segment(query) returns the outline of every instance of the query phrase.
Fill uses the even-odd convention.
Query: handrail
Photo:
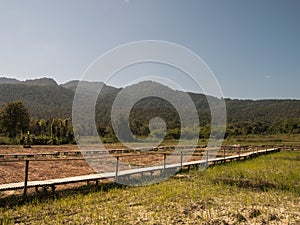
[[[117,181],[119,176],[130,175],[128,176],[138,173],[148,172],[150,171],[163,170],[173,168],[177,168],[182,169],[183,166],[199,165],[204,163],[208,164],[224,163],[228,161],[238,160],[242,158],[246,159],[256,155],[267,154],[267,153],[280,151],[280,148],[274,148],[270,149],[266,149],[253,151],[240,154],[232,156],[227,156],[223,155],[223,157],[213,158],[212,159],[208,157],[208,151],[206,151],[205,159],[198,160],[189,162],[182,162],[182,153],[180,153],[180,163],[170,164],[166,164],[166,157],[167,153],[163,153],[164,157],[163,165],[159,166],[155,166],[145,167],[137,169],[125,170],[119,171],[119,157],[121,156],[116,156],[116,172],[111,172],[96,174],[84,175],[82,176],[70,177],[38,181],[28,181],[28,171],[29,161],[38,161],[36,160],[25,160],[25,181],[23,182],[2,184],[0,186],[0,191],[20,189],[24,189],[24,195],[26,196],[28,188],[34,187],[39,188],[37,187],[47,186],[51,187],[54,193],[55,185],[73,183],[85,181],[96,181],[107,178],[113,178]],[[155,154],[162,154],[160,153],[152,153]],[[47,161],[52,161],[48,159]],[[70,160],[69,158],[65,160]],[[137,155],[141,156],[142,154]]]

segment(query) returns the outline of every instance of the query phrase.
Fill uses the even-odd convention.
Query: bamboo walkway
[[[223,163],[230,162],[236,160],[246,159],[261,155],[280,151],[280,148],[270,148],[272,149],[267,149],[239,154],[238,155],[223,157],[219,157],[211,159],[207,157],[206,159],[188,162],[183,162],[172,164],[166,164],[158,166],[145,167],[136,169],[124,170],[119,171],[117,166],[115,172],[110,172],[77,176],[55,179],[44,180],[38,181],[27,181],[25,177],[25,182],[9,183],[0,185],[0,191],[23,189],[25,195],[28,188],[35,188],[37,192],[39,187],[51,187],[53,194],[57,185],[61,185],[73,183],[95,181],[97,185],[99,181],[105,179],[114,179],[117,181],[118,178],[124,176],[130,176],[136,174],[142,174],[146,172],[163,171],[169,169],[176,169],[180,170],[184,167],[189,167],[195,165],[204,165],[208,166]],[[27,165],[27,171],[28,169],[28,162]]]

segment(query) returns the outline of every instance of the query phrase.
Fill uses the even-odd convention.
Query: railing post
[[[208,167],[208,150],[206,150],[206,167]]]
[[[181,150],[180,155],[180,170],[182,170],[183,160],[183,154]]]
[[[166,153],[164,153],[163,167],[165,171],[166,165]]]
[[[118,182],[118,176],[119,162],[119,156],[117,156],[116,159],[116,169],[115,182]]]
[[[24,187],[23,194],[25,198],[27,195],[27,188],[28,178],[28,174],[29,160],[26,160],[25,163],[25,174],[24,183]]]

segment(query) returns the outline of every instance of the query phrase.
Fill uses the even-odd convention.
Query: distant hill
[[[35,79],[31,79],[23,81],[18,80],[14,78],[12,78],[0,77],[0,84],[24,84],[29,85],[46,86],[56,86],[58,85],[54,79],[50,78],[42,77],[44,78]]]
[[[44,78],[32,80],[21,81],[14,79],[4,78],[0,78],[0,107],[4,107],[7,102],[18,101],[22,101],[29,110],[31,116],[38,119],[43,118],[47,119],[51,118],[60,117],[60,118],[71,117],[72,111],[72,105],[75,91],[79,81],[71,81],[65,84],[59,85],[52,79],[48,78]],[[100,86],[104,86],[98,99],[103,103],[110,106],[119,90],[119,89],[105,85],[101,82],[82,82],[84,89],[83,98],[88,98],[88,96],[95,93]]]
[[[44,77],[44,78],[29,80],[25,80],[23,83],[27,85],[45,86],[56,86],[58,85],[54,79]]]
[[[0,77],[0,83],[3,84],[1,83],[12,84],[18,83],[22,82],[18,80],[13,78]]]
[[[81,85],[84,86],[84,92],[87,94],[92,94],[96,93],[98,89],[103,87],[104,85],[104,83],[102,82],[97,82],[81,81]],[[73,80],[61,85],[63,87],[72,90],[74,93],[76,90],[77,86],[79,82],[78,80]]]
[[[49,85],[51,86],[43,85],[30,85],[22,83],[10,84],[9,82],[4,84],[0,84],[0,107],[4,107],[7,102],[18,101],[22,101],[29,110],[30,116],[37,118],[50,118],[59,117],[63,118],[71,115],[72,100],[74,95],[73,91],[59,86]]]
[[[38,118],[71,117],[72,104],[75,91],[79,81],[72,81],[59,85],[52,79],[48,78],[44,78],[33,80],[20,81],[13,79],[0,77],[0,107],[2,107],[8,102],[19,100],[23,102],[33,117]],[[272,122],[280,120],[300,119],[300,100],[247,100],[225,99],[229,123],[256,122]],[[110,109],[115,98],[122,89],[108,86],[101,82],[86,82],[80,83],[83,87],[83,99],[96,92],[99,88],[103,86],[102,92],[98,99],[97,113],[104,126],[110,119]],[[154,117],[157,113],[162,113],[169,114],[170,117],[174,116],[176,121],[176,113],[173,107],[165,101],[155,98],[147,98],[137,103],[132,111],[139,117],[136,121],[146,118]],[[209,123],[210,119],[210,112],[206,98],[203,94],[189,93],[197,108],[202,122]],[[157,83],[148,81],[133,85],[129,89],[139,88],[147,92],[150,88],[155,88],[159,91],[168,91],[170,95],[178,96],[182,94],[181,92],[172,90]]]
[[[226,105],[228,117],[230,122],[236,122],[245,121],[249,122],[262,121],[268,121],[272,122],[277,120],[288,119],[294,119],[292,118],[299,119],[300,117],[300,100],[280,100],[272,99],[266,100],[238,100],[226,99]]]

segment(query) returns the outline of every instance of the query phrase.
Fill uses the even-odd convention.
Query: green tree
[[[27,109],[23,104],[22,102],[18,101],[14,102],[9,102],[2,111],[0,117],[0,122],[3,130],[8,133],[9,137],[14,138],[16,137],[18,133],[25,132],[26,132],[29,126],[30,121],[30,117]]]

